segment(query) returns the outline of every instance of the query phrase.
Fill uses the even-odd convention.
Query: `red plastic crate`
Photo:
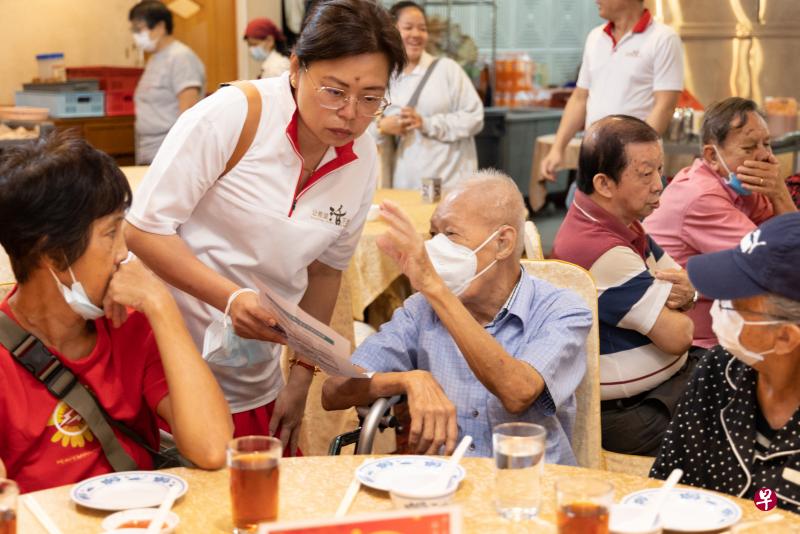
[[[66,70],[68,79],[98,79],[100,83],[100,89],[108,91],[127,91],[131,93],[135,90],[137,83],[143,72],[143,68],[132,67],[90,66],[84,67],[67,67]]]
[[[106,91],[105,108],[106,116],[135,115],[134,99],[134,95],[133,91]]]

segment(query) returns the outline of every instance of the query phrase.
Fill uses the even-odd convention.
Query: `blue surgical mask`
[[[78,282],[70,266],[68,269],[73,281],[72,286],[69,288],[60,281],[51,268],[50,271],[57,284],[59,289],[70,308],[86,320],[93,320],[104,316],[104,310],[98,307],[91,301],[81,283]]]
[[[242,338],[236,334],[229,314],[231,304],[236,295],[232,295],[225,310],[223,317],[210,323],[205,332],[203,345],[202,356],[205,361],[211,365],[223,367],[241,368],[261,363],[270,358],[267,343],[258,340]]]
[[[720,151],[716,145],[712,145],[716,153],[720,163],[727,174],[727,178],[725,180],[726,184],[738,194],[744,196],[749,196],[752,192],[744,188],[736,173],[732,172],[727,165],[721,155]]]
[[[266,60],[269,54],[259,45],[249,47],[249,51],[251,56],[254,60],[262,62]]]

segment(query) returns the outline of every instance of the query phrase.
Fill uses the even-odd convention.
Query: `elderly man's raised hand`
[[[455,407],[445,394],[438,382],[428,371],[416,370],[404,373],[404,386],[407,398],[411,420],[409,435],[409,448],[417,454],[440,454],[440,449],[444,446],[443,454],[450,455],[455,449],[458,436],[457,414]]]
[[[410,218],[394,203],[390,201],[384,201],[381,205],[381,217],[390,226],[389,230],[377,239],[377,244],[380,250],[389,256],[409,279],[413,288],[423,293],[427,290],[443,284],[441,277],[437,274],[428,256],[424,245],[424,241],[415,228]]]
[[[758,193],[762,193],[771,198],[775,196],[781,195],[786,188],[784,181],[779,177],[780,167],[777,160],[774,155],[770,154],[768,161],[763,161],[747,160],[735,170],[740,181],[745,185],[748,190]]]

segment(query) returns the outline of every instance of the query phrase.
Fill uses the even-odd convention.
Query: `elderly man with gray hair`
[[[492,428],[499,423],[518,421],[538,423],[547,429],[546,462],[575,465],[570,439],[575,417],[575,391],[585,372],[585,343],[592,321],[591,313],[579,296],[526,274],[520,264],[523,228],[526,212],[521,194],[511,178],[494,170],[480,171],[447,194],[431,218],[431,240],[423,241],[406,215],[394,203],[383,202],[380,213],[391,229],[379,239],[379,247],[397,263],[418,293],[412,295],[382,328],[358,347],[351,360],[370,374],[370,378],[329,378],[323,388],[323,406],[328,410],[368,404],[378,398],[406,394],[411,418],[409,445],[419,453],[451,453],[459,439],[468,434],[474,439],[468,455],[492,456]]]

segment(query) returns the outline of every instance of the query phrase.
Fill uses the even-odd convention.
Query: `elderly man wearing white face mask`
[[[380,248],[398,264],[418,293],[410,297],[381,330],[360,344],[351,361],[373,375],[367,379],[329,378],[323,389],[323,404],[328,410],[368,404],[379,397],[406,394],[411,418],[409,445],[419,453],[451,453],[459,439],[468,434],[474,439],[468,455],[492,456],[492,428],[499,423],[518,421],[539,423],[547,429],[546,462],[572,464],[576,461],[569,441],[575,417],[575,391],[585,372],[585,341],[592,322],[591,313],[578,295],[529,276],[521,269],[522,235],[526,212],[519,190],[511,179],[497,171],[480,171],[450,192],[439,205],[431,220],[431,240],[423,241],[406,215],[388,201],[381,206],[381,215],[391,228],[378,242]]]
[[[685,471],[681,482],[743,497],[774,501],[777,497],[777,505],[796,513],[800,512],[800,368],[800,276],[796,267],[800,262],[800,212],[774,217],[743,238],[739,246],[733,249],[692,257],[687,264],[688,276],[699,291],[714,300],[711,310],[712,328],[721,344],[709,351],[699,363],[664,438],[650,476],[665,478],[676,467]]]
[[[159,0],[143,0],[130,9],[129,16],[134,42],[137,48],[146,53],[151,54],[134,93],[136,111],[135,132],[136,165],[147,165],[151,163],[166,135],[181,114],[200,100],[205,94],[206,79],[204,65],[198,56],[187,46],[173,37],[173,21],[171,11]]]

